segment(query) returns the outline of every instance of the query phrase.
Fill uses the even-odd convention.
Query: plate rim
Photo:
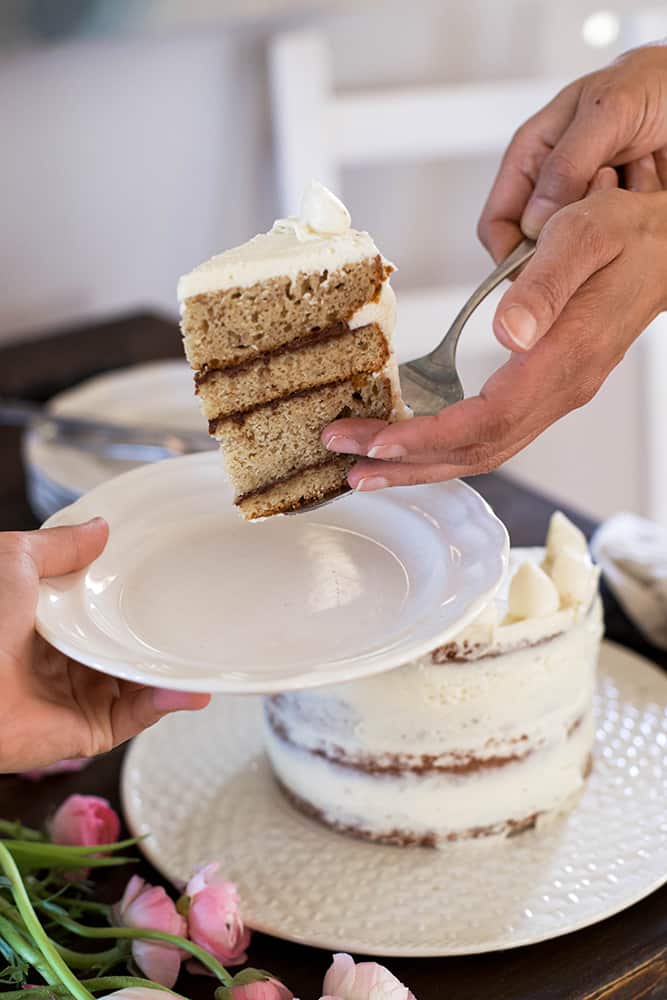
[[[382,949],[367,942],[348,947],[353,953],[386,958],[441,958],[485,954],[525,947],[562,937],[595,925],[629,909],[667,884],[667,869],[663,875],[625,899],[593,916],[584,917],[565,926],[533,936],[527,935],[509,941],[501,939],[477,946],[450,947],[445,950],[440,949],[393,946],[388,949]],[[119,789],[122,812],[126,825],[132,836],[142,836],[139,826],[135,824],[131,806],[130,774],[134,766],[133,759],[135,748],[146,735],[147,731],[132,740],[122,762]],[[316,935],[308,938],[284,931],[278,932],[274,927],[256,920],[246,924],[254,931],[285,941],[327,951],[341,951],[341,944]],[[656,675],[667,686],[667,673],[651,660],[629,648],[611,640],[603,639],[600,652],[600,662],[606,649],[613,656],[620,656],[633,662],[639,670]],[[178,880],[174,880],[161,860],[157,851],[150,847],[150,837],[146,837],[137,844],[145,858],[170,885],[178,887]],[[323,834],[337,838],[346,836],[322,826]],[[470,846],[472,855],[476,845],[459,844],[457,850]]]
[[[473,487],[461,480],[451,480],[444,484],[423,484],[418,488],[427,490],[444,488],[460,490],[472,497],[480,512],[499,534],[502,541],[493,558],[499,562],[495,581],[467,603],[467,610],[454,622],[434,635],[413,642],[407,650],[402,646],[374,656],[374,662],[359,668],[359,661],[349,656],[325,670],[304,669],[280,680],[265,678],[253,681],[247,673],[241,680],[221,674],[212,684],[212,677],[190,679],[162,675],[138,666],[128,658],[112,657],[89,652],[84,644],[80,646],[63,638],[59,632],[42,613],[41,601],[38,602],[35,619],[36,631],[47,641],[66,655],[92,668],[116,678],[181,691],[238,694],[270,694],[288,690],[313,688],[380,674],[396,668],[431,651],[436,645],[444,643],[467,626],[492,599],[500,588],[508,567],[510,543],[507,529],[490,505]],[[173,467],[174,463],[211,464],[221,461],[216,453],[204,452],[140,466],[103,483],[52,515],[41,525],[41,529],[72,523],[72,512],[91,503],[100,491],[129,478],[148,478],[167,466]],[[82,580],[85,570],[71,575],[73,580]]]

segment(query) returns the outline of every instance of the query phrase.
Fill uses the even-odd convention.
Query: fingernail
[[[165,689],[156,689],[153,694],[153,703],[156,711],[161,714],[186,709],[190,706],[191,698],[190,693]]]
[[[386,460],[390,460],[402,458],[407,454],[407,450],[402,445],[379,445],[371,448],[368,452],[368,457],[375,459]]]
[[[358,442],[350,438],[340,435],[333,435],[325,441],[325,446],[328,450],[347,454],[362,455],[363,453]]]
[[[525,236],[536,240],[542,229],[546,223],[558,210],[560,206],[548,199],[540,197],[534,197],[528,203],[521,219],[521,228]]]
[[[356,492],[367,492],[384,489],[389,486],[388,480],[383,477],[365,477],[360,480],[355,488]]]
[[[524,307],[520,305],[511,305],[500,318],[500,322],[512,342],[519,347],[525,350],[530,349],[536,342],[538,338],[537,322],[534,316]]]
[[[101,525],[106,523],[105,519],[99,516],[97,516],[88,520],[85,524],[86,526],[90,525],[97,524]]]

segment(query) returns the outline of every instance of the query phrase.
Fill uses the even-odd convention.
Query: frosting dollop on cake
[[[305,190],[302,199],[299,217],[290,218],[275,221],[273,229],[279,231],[291,229],[300,240],[316,239],[320,236],[328,236],[344,234],[351,228],[351,215],[340,199],[319,182],[312,180]]]
[[[565,553],[565,565],[577,560],[574,578],[568,573],[559,581],[543,568],[548,553],[544,548],[512,550],[507,580],[499,597],[460,634],[431,653],[386,674],[314,690],[284,694],[266,700],[265,744],[280,784],[299,807],[338,829],[383,842],[440,845],[458,839],[509,835],[556,817],[575,801],[591,766],[595,673],[602,628],[601,603],[597,594],[598,572],[586,554],[569,545],[573,538],[559,526],[552,534],[551,554],[554,567]]]

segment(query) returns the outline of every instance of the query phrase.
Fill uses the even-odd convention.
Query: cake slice
[[[355,458],[331,454],[321,444],[322,429],[334,419],[350,416],[396,420],[411,415],[401,400],[397,367],[392,348],[396,301],[388,279],[394,267],[382,257],[369,234],[352,230],[346,207],[322,185],[312,181],[303,197],[300,217],[278,220],[270,231],[210,259],[180,279],[178,288],[185,353],[195,373],[195,385],[210,432],[220,443],[240,511],[248,520],[289,511],[347,491],[347,474]]]

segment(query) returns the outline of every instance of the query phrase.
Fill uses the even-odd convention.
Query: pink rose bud
[[[37,781],[51,775],[66,773],[79,772],[89,765],[91,761],[86,758],[73,758],[59,761],[41,768],[36,768],[23,772],[19,773],[18,777],[32,781]]]
[[[274,979],[269,979],[248,984],[235,986],[231,987],[230,992],[231,1000],[294,1000],[292,992],[280,982]]]
[[[129,880],[122,898],[113,908],[114,923],[119,926],[150,929],[183,937],[187,935],[186,920],[177,912],[175,904],[163,887],[152,886],[136,875]],[[170,989],[176,982],[184,954],[178,947],[157,941],[136,939],[132,943],[132,955],[136,964],[146,977]]]
[[[370,962],[356,964],[349,954],[335,954],[333,958],[333,962],[324,979],[323,988],[326,995],[336,1000],[400,1000],[415,1000],[413,994],[390,972],[378,963]]]
[[[185,896],[189,898],[188,925],[190,938],[220,961],[224,965],[239,965],[246,961],[246,951],[250,942],[251,934],[244,926],[240,912],[240,900],[236,885],[217,875],[219,866],[216,862],[201,867],[186,885]]]
[[[117,814],[106,799],[95,796],[75,795],[68,797],[61,805],[53,817],[49,826],[50,837],[55,844],[77,846],[93,846],[112,843],[118,839],[120,828],[120,822]]]

